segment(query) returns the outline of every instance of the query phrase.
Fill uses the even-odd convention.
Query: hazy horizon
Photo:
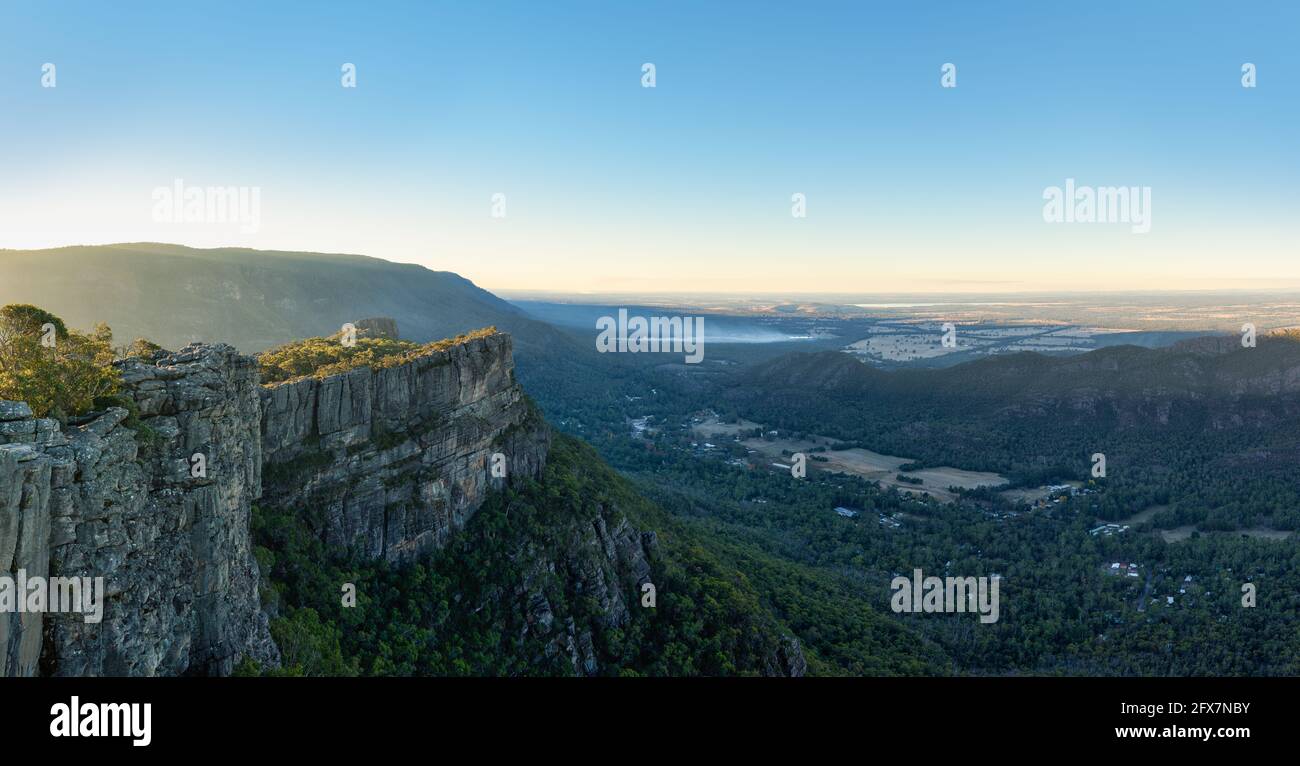
[[[179,247],[201,251],[248,250],[272,253],[306,253],[314,255],[371,258],[392,263],[415,264],[434,271],[452,271],[502,298],[539,299],[594,299],[613,297],[641,300],[688,298],[699,300],[714,298],[732,301],[744,299],[784,302],[816,298],[818,303],[853,305],[858,301],[947,298],[951,302],[971,305],[976,298],[1017,297],[1022,299],[1041,298],[1081,298],[1105,296],[1139,297],[1144,296],[1189,296],[1210,297],[1218,295],[1273,296],[1300,294],[1300,281],[1279,284],[1275,279],[1267,286],[1238,287],[1226,286],[1219,279],[1213,287],[1187,288],[1113,287],[1048,289],[1040,288],[991,288],[986,285],[971,286],[967,289],[847,290],[841,286],[833,290],[680,289],[672,290],[622,289],[568,289],[498,286],[481,282],[470,273],[457,272],[434,263],[387,258],[364,252],[347,252],[335,250],[306,250],[299,248],[263,248],[237,244],[195,245],[179,241],[141,241],[72,242],[44,247],[14,247],[0,243],[0,251],[31,252],[77,248],[148,246]]]
[[[486,290],[503,298],[568,300],[582,298],[587,303],[607,296],[646,301],[659,299],[688,298],[698,300],[714,298],[731,301],[744,299],[780,302],[815,299],[818,304],[862,305],[855,301],[900,301],[904,299],[952,299],[944,302],[972,305],[979,298],[1015,297],[1022,299],[1079,298],[1110,296],[1135,298],[1145,296],[1280,296],[1300,294],[1300,282],[1279,284],[1274,279],[1268,287],[1227,287],[1220,282],[1214,287],[1190,288],[1141,288],[992,289],[984,286],[961,290],[846,290],[842,287],[822,291],[719,289],[709,290],[693,289],[665,290],[625,289],[560,289],[500,287],[480,282],[470,274],[454,272]],[[248,250],[272,253],[307,253],[315,255],[372,258],[392,263],[415,264],[434,271],[453,271],[435,264],[386,258],[363,252],[352,252],[250,247],[243,245],[198,246],[176,241],[121,241],[96,243],[79,242],[36,248],[0,246],[0,252],[34,252],[72,248],[150,246],[179,247],[202,251]]]

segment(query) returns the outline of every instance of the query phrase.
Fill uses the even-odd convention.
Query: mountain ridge
[[[244,248],[195,248],[163,243],[124,243],[31,250],[0,250],[0,303],[28,303],[42,306],[79,327],[106,321],[123,338],[144,337],[170,349],[201,340],[227,342],[248,354],[305,337],[329,335],[351,318],[370,316],[394,317],[409,339],[424,341],[454,336],[473,328],[495,325],[512,332],[523,343],[547,341],[552,333],[520,310],[458,274],[363,255],[259,250]]]
[[[755,364],[738,374],[759,383],[779,388],[802,386],[829,393],[911,392],[923,397],[928,394],[1007,395],[1011,392],[1032,395],[1088,388],[1129,392],[1161,390],[1192,395],[1219,394],[1268,394],[1300,391],[1300,336],[1288,331],[1260,336],[1256,348],[1243,348],[1234,337],[1207,336],[1188,340],[1161,349],[1127,345],[1102,348],[1071,356],[1049,356],[1030,351],[974,360],[944,368],[880,370],[840,351],[796,352]]]

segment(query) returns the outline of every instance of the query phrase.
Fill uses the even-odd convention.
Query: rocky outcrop
[[[0,574],[102,578],[105,593],[102,622],[90,624],[78,613],[9,615],[7,637],[0,631],[0,642],[8,647],[5,674],[30,676],[38,670],[56,676],[226,674],[243,655],[271,665],[279,659],[258,600],[258,570],[250,551],[249,523],[251,504],[260,489],[259,391],[254,363],[227,346],[194,346],[177,353],[121,363],[126,397],[138,410],[138,418],[119,406],[65,429],[6,403],[0,450]]]
[[[435,348],[402,363],[260,386],[255,361],[224,345],[200,345],[121,362],[122,404],[61,427],[55,420],[35,418],[26,404],[0,401],[0,577],[101,577],[105,588],[101,622],[77,613],[0,611],[0,676],[157,676],[229,674],[244,657],[274,668],[280,659],[259,599],[260,572],[251,548],[250,522],[254,502],[301,515],[335,554],[401,565],[448,543],[496,489],[522,477],[540,478],[552,439],[547,426],[515,380],[509,335],[490,334]],[[549,509],[550,516],[512,527],[500,570],[511,574],[459,607],[476,611],[492,605],[531,667],[600,676],[619,666],[615,637],[648,618],[640,595],[660,563],[656,533],[639,531],[622,510],[603,500]],[[790,639],[764,659],[761,673],[801,676],[806,666],[797,641]],[[457,545],[492,544],[501,527],[488,525]]]
[[[488,517],[457,538],[449,550],[469,560],[439,559],[440,573],[456,588],[449,604],[449,622],[490,630],[491,642],[502,655],[486,661],[489,672],[544,675],[611,676],[627,673],[728,672],[775,676],[804,675],[808,666],[798,643],[769,612],[741,604],[758,598],[736,571],[714,561],[702,548],[675,532],[664,543],[655,531],[641,531],[662,513],[600,459],[595,450],[571,437],[557,436],[541,481],[493,498],[478,512]],[[690,671],[678,640],[694,643],[676,630],[688,622],[700,633],[720,636]],[[732,585],[750,594],[738,599]],[[721,671],[720,656],[732,667]],[[734,585],[722,583],[735,576]]]
[[[515,553],[514,561],[530,560],[528,569],[517,585],[513,598],[525,618],[519,639],[537,638],[545,647],[538,661],[557,656],[566,658],[575,676],[593,676],[605,671],[593,640],[593,631],[602,628],[625,628],[632,620],[630,599],[637,598],[642,586],[651,582],[652,561],[656,553],[656,533],[638,531],[614,508],[599,506],[587,523],[577,523],[563,529],[550,549]],[[592,601],[596,624],[580,624],[569,614],[558,625],[554,609],[544,584],[558,577],[571,596]]]
[[[362,337],[377,339],[384,339],[395,340],[399,339],[397,321],[388,317],[373,317],[357,320],[353,323]]]
[[[380,369],[362,368],[320,379],[308,378],[263,388],[261,432],[266,466],[262,502],[308,512],[327,545],[366,558],[402,562],[443,545],[450,534],[464,525],[491,489],[519,476],[539,475],[550,439],[545,424],[514,378],[510,336],[498,333],[435,351],[399,365]]]
[[[784,635],[781,640],[781,647],[777,653],[775,664],[766,669],[769,676],[784,677],[804,677],[807,672],[807,661],[802,651],[801,643],[798,638],[792,635]]]
[[[547,428],[514,379],[509,337],[498,333],[429,353],[400,365],[261,387],[254,360],[225,345],[193,345],[177,353],[121,362],[124,398],[137,412],[117,407],[62,430],[54,420],[33,418],[25,403],[0,402],[0,574],[103,577],[107,595],[102,623],[87,624],[81,614],[0,613],[0,675],[119,675],[228,674],[242,656],[273,666],[279,659],[258,600],[259,575],[248,532],[254,500],[294,509],[316,520],[322,537],[338,551],[400,562],[439,546],[474,513],[491,487],[540,472],[549,441]]]
[[[549,431],[514,379],[509,336],[494,334],[437,350],[396,366],[261,387],[254,360],[225,345],[192,345],[179,352],[121,361],[123,404],[61,429],[55,420],[34,418],[26,404],[0,401],[0,575],[102,577],[106,593],[102,622],[90,623],[76,613],[0,611],[0,675],[140,675],[228,674],[243,656],[274,667],[279,658],[258,599],[259,571],[251,552],[250,515],[254,500],[281,504],[318,521],[320,534],[338,552],[400,562],[442,545],[476,510],[491,487],[540,472],[549,442]]]

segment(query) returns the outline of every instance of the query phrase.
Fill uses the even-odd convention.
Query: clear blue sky
[[[1170,288],[1300,284],[1300,148],[1300,2],[1131,2],[657,3],[327,3],[3,3],[0,13],[0,248],[140,240],[362,253],[457,271],[489,288],[599,290],[1011,290],[1061,287]],[[1126,226],[1044,224],[1042,191],[1069,178],[1091,185],[1151,186],[1152,232],[1134,236]],[[193,185],[259,187],[262,207],[256,233],[224,225],[154,222],[151,191],[177,179]],[[1242,63],[1258,66],[1258,88],[1241,88]],[[357,65],[358,88],[340,87],[340,66]],[[957,88],[940,88],[940,66],[957,65]],[[789,215],[794,192],[807,195],[807,219]],[[57,88],[41,88],[41,66],[57,65]],[[657,88],[641,88],[642,63],[657,67]],[[489,215],[494,193],[506,194],[506,218]]]

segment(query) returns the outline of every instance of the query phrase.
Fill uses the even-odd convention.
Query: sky
[[[1300,3],[771,2],[29,3],[0,0],[0,249],[139,241],[365,254],[459,273],[488,289],[581,292],[979,292],[1300,287]],[[1150,188],[1149,232],[1122,222],[1047,222],[1044,194],[1071,179],[1076,186]],[[179,184],[182,197],[216,187],[241,189],[249,206],[243,221],[176,220],[160,205]],[[1245,63],[1255,65],[1255,88],[1242,87]],[[355,66],[355,87],[343,87],[344,64]],[[943,87],[944,65],[955,66],[955,87]],[[645,63],[654,64],[654,87],[643,87]],[[799,194],[806,215],[792,215]]]

